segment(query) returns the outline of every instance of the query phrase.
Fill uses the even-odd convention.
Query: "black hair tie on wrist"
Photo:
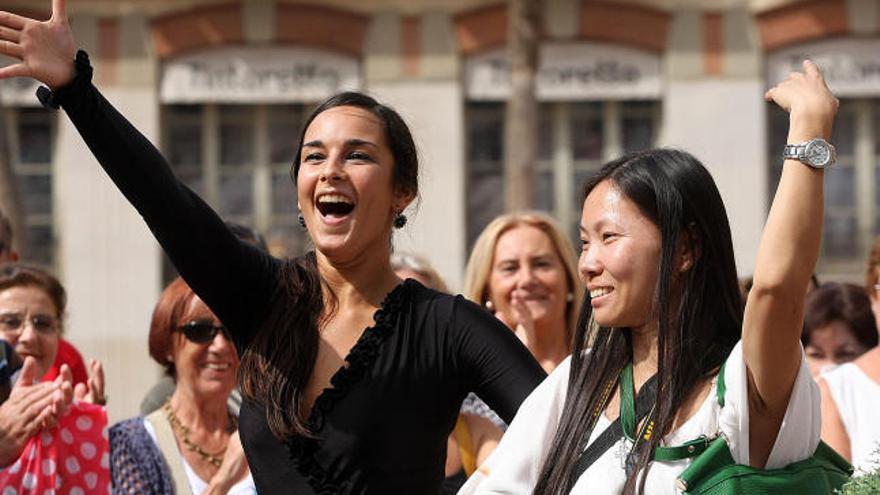
[[[88,55],[85,51],[81,49],[77,51],[74,63],[74,78],[66,85],[53,91],[44,85],[37,88],[36,95],[40,102],[45,108],[54,109],[59,109],[67,95],[81,87],[91,82],[93,71]]]

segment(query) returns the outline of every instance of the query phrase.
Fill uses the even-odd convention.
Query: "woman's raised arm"
[[[52,103],[60,105],[65,110],[87,144],[110,177],[145,220],[186,281],[232,332],[238,346],[246,345],[252,328],[266,309],[275,287],[279,261],[235,237],[213,210],[176,178],[165,160],[155,147],[103,98],[90,81],[91,69],[84,54],[78,54],[74,63],[74,41],[65,10],[65,0],[52,0],[53,13],[49,21],[40,21],[0,11],[0,53],[16,58],[18,62],[0,69],[0,78],[17,77],[32,77],[49,86],[54,92]]]
[[[777,436],[801,362],[800,336],[802,329],[806,289],[819,256],[823,219],[823,170],[794,159],[785,159],[781,177],[761,239],[754,274],[754,283],[746,305],[742,338],[745,363],[748,371],[750,465],[763,466],[771,452]],[[829,139],[838,102],[828,89],[818,68],[813,62],[804,61],[804,73],[793,73],[783,82],[766,92],[766,97],[790,113],[788,144],[801,144],[816,138]]]

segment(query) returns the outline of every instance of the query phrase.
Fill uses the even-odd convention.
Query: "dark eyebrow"
[[[370,146],[375,148],[379,147],[374,143],[366,140],[354,138],[345,141],[345,145],[349,147],[366,146]],[[320,140],[313,140],[303,144],[303,148],[308,147],[316,148],[320,148],[324,147],[324,143]]]
[[[350,139],[346,141],[346,145],[351,147],[362,146],[371,146],[375,148],[379,148],[376,144],[369,141],[364,140],[360,139]]]

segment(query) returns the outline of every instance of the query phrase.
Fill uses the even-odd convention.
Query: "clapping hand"
[[[8,399],[0,405],[0,466],[6,466],[18,457],[28,440],[40,431],[55,425],[59,416],[63,413],[73,398],[72,375],[68,365],[62,365],[59,376],[52,382],[36,383],[38,364],[33,357],[27,357],[18,380],[12,390]]]
[[[74,398],[79,401],[87,402],[100,405],[106,405],[105,380],[102,364],[95,359],[91,359],[89,364],[88,375],[88,384],[78,383],[74,390]]]

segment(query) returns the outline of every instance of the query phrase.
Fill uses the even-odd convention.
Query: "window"
[[[307,249],[307,237],[297,222],[296,191],[289,174],[306,109],[303,105],[168,105],[163,108],[163,141],[166,155],[178,177],[215,209],[224,220],[254,228],[266,237],[270,252],[278,257],[299,255]],[[174,273],[166,262],[165,279],[169,280]]]
[[[552,213],[569,232],[573,239],[577,237],[577,227],[580,217],[581,186],[589,175],[597,170],[603,163],[624,153],[653,147],[659,127],[659,103],[652,101],[605,101],[607,102],[544,103],[540,105],[538,159],[535,165],[535,208]],[[468,213],[467,238],[469,248],[488,223],[503,212],[504,102],[470,102],[466,107],[468,178],[467,209]]]
[[[825,274],[860,277],[864,269],[866,258],[875,237],[880,234],[880,99],[843,99],[836,118],[832,138],[838,154],[837,164],[825,171],[825,221],[821,255],[818,270]],[[782,169],[781,153],[787,139],[788,115],[773,105],[769,106],[769,187],[768,194],[771,201],[778,184]]]
[[[22,247],[22,254],[25,261],[49,267],[54,267],[56,243],[53,221],[53,189],[52,158],[55,139],[55,113],[39,107],[19,107],[7,108],[8,140],[12,168],[23,210],[24,229]]]

